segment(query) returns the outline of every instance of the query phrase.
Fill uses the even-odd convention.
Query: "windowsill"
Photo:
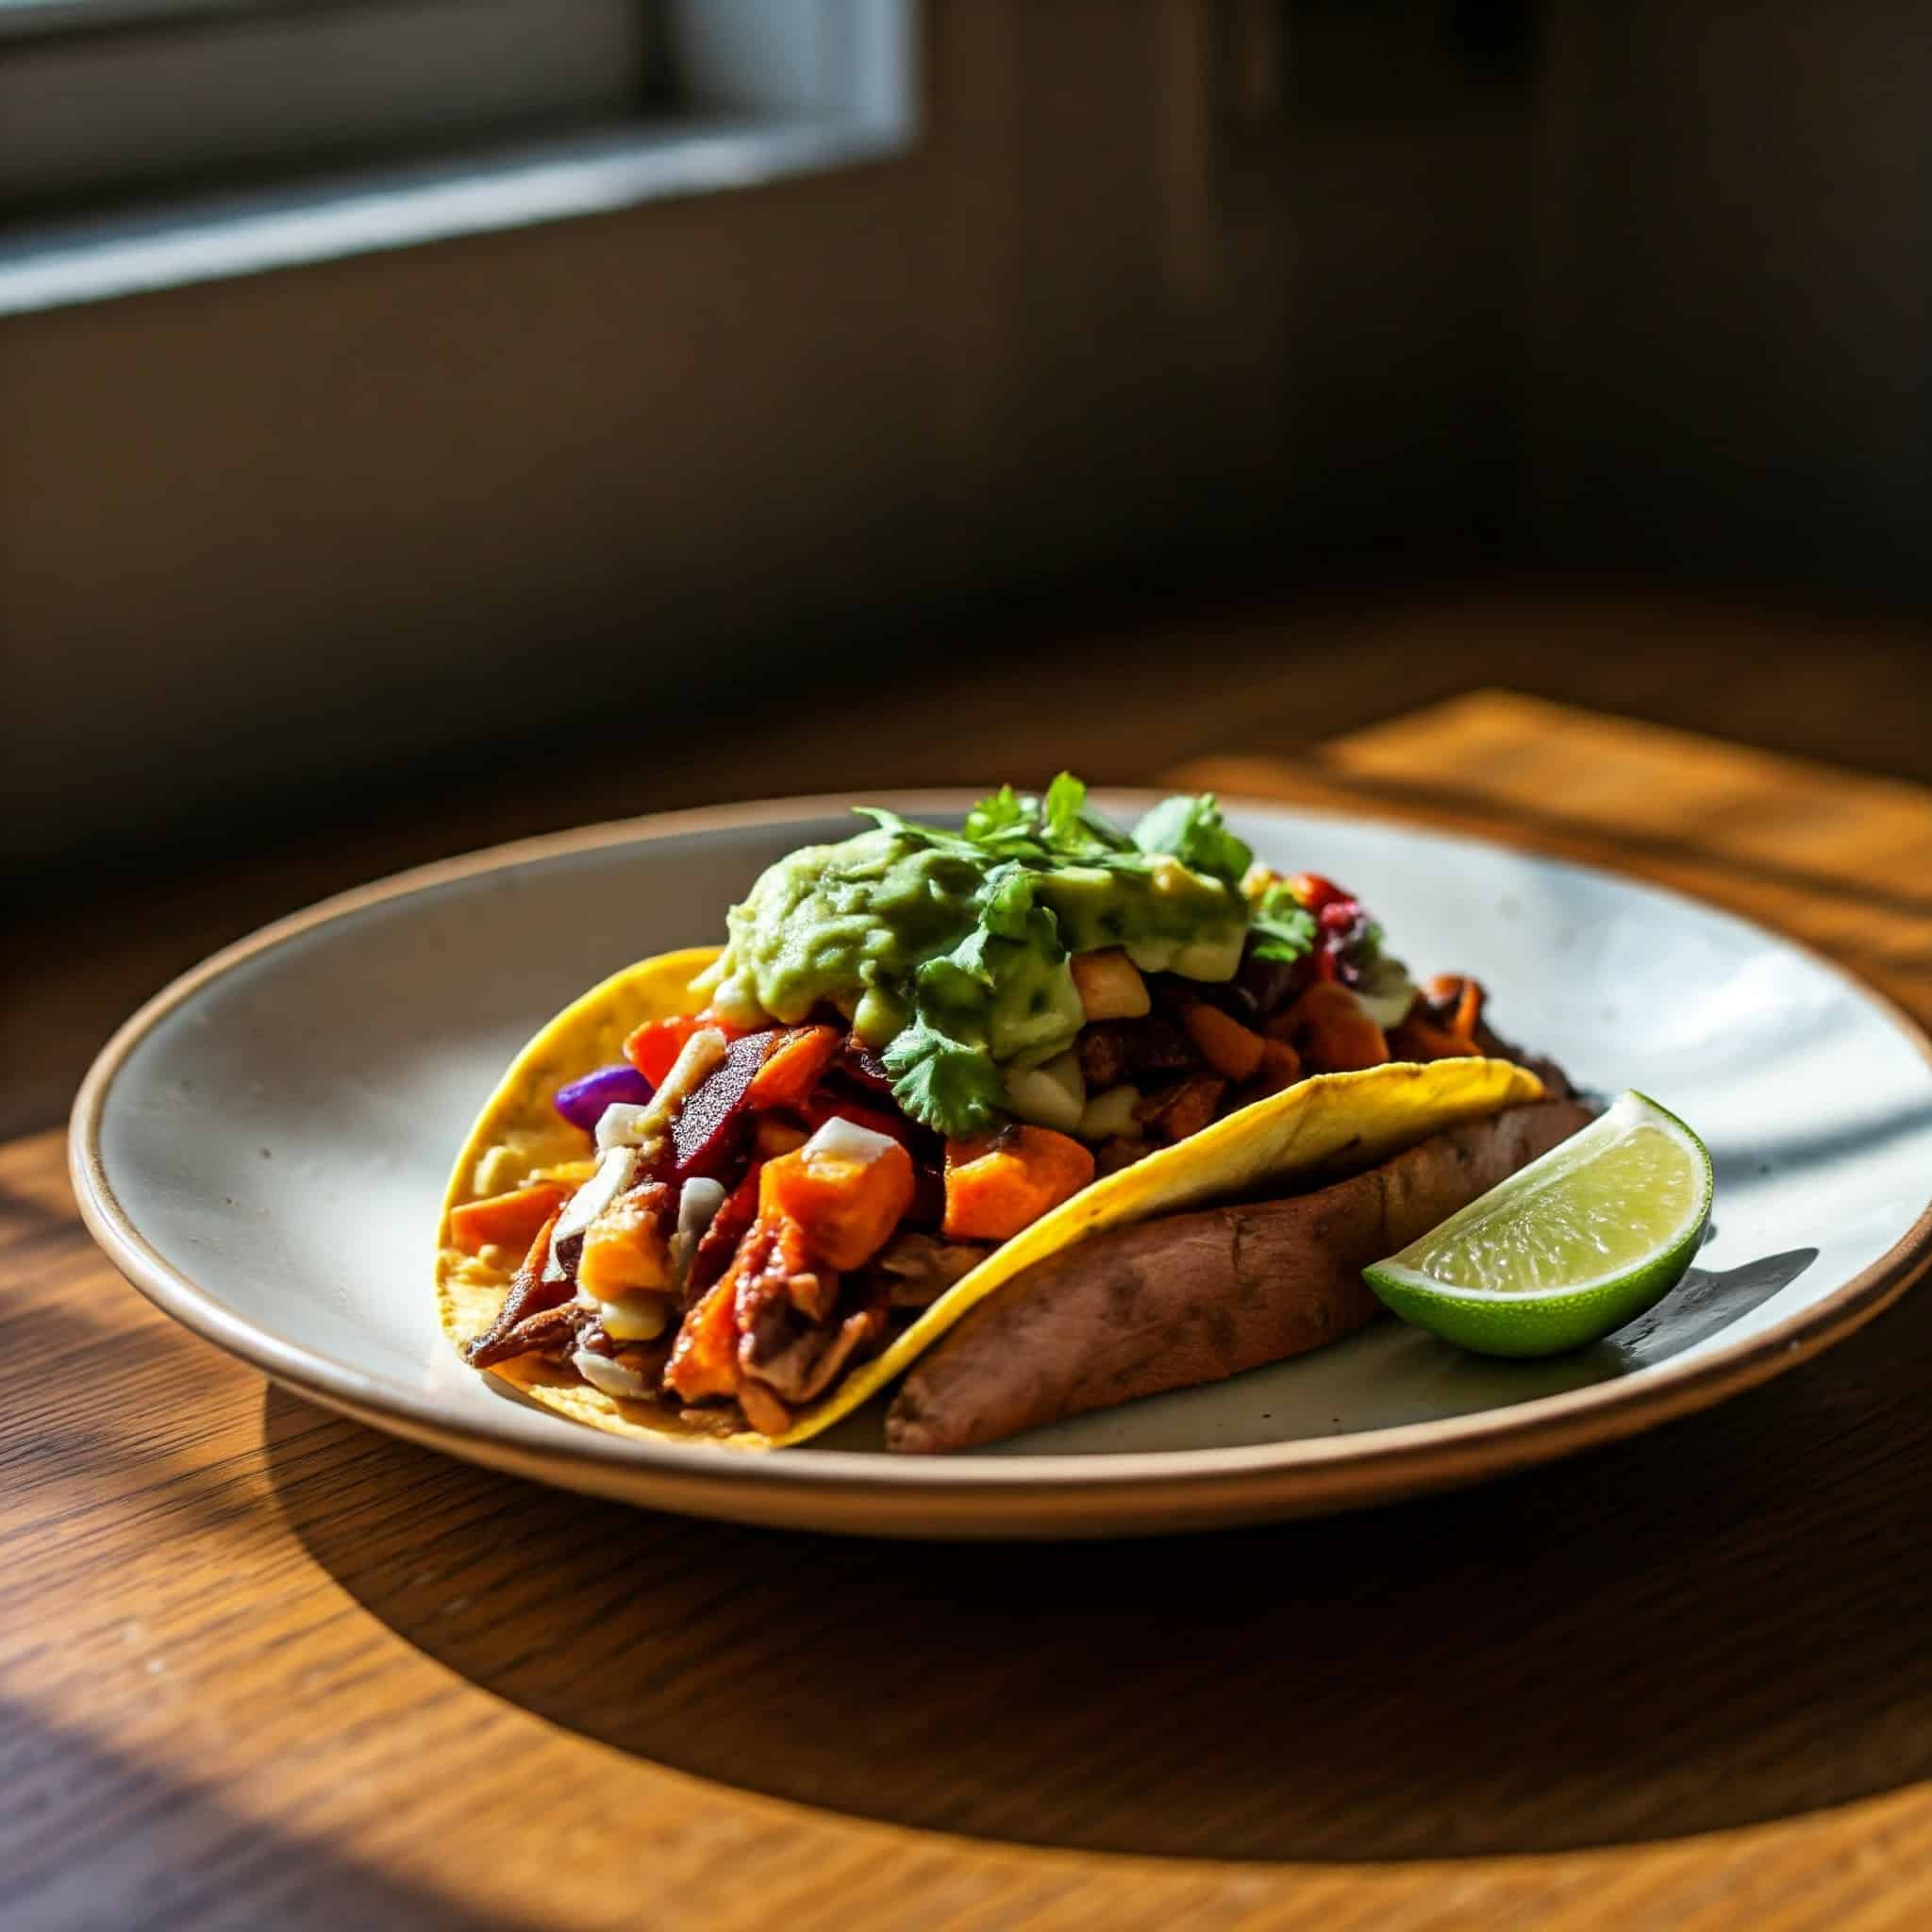
[[[386,169],[362,169],[288,188],[202,197],[80,220],[0,230],[0,316],[45,310],[622,208],[652,200],[740,188],[892,158],[912,146],[912,129],[898,122],[849,115],[789,120],[712,117],[615,125]]]

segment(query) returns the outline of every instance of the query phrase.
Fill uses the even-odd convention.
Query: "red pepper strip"
[[[691,1036],[702,1027],[721,1031],[728,1042],[741,1037],[748,1031],[709,1014],[672,1016],[643,1023],[625,1039],[623,1049],[626,1059],[651,1081],[654,1088],[662,1083]]]
[[[1350,896],[1332,881],[1322,875],[1306,874],[1293,876],[1290,883],[1295,897],[1306,909],[1318,916],[1329,903]]]

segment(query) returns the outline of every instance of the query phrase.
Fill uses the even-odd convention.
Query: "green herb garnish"
[[[1315,916],[1303,906],[1286,881],[1276,881],[1268,885],[1252,904],[1251,946],[1254,957],[1291,964],[1314,950],[1319,926]]]

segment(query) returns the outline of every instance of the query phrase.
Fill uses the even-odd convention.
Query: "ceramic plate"
[[[472,1119],[522,1043],[575,994],[629,959],[719,935],[727,904],[782,852],[853,829],[838,801],[805,800],[663,817],[541,840],[436,866],[325,903],[228,949],[158,995],[104,1050],[75,1103],[71,1162],[83,1215],[122,1273],[173,1317],[290,1387],[380,1427],[504,1470],[652,1507],[775,1524],[911,1536],[1127,1534],[1325,1511],[1476,1479],[1648,1427],[1771,1376],[1848,1332],[1891,1299],[1932,1248],[1932,1050],[1911,1023],[1834,967],[1751,924],[1660,890],[1579,867],[1404,826],[1261,807],[1231,808],[1231,822],[1267,861],[1337,875],[1363,896],[1417,971],[1469,971],[1485,982],[1501,1030],[1557,1058],[1587,1087],[1643,1089],[1700,1129],[1717,1165],[1714,1226],[1696,1269],[1658,1310],[1589,1352],[1540,1363],[1485,1363],[1389,1321],[1319,1353],[1226,1382],[1084,1417],[953,1459],[890,1457],[881,1449],[877,1405],[807,1447],[764,1457],[605,1437],[545,1413],[460,1364],[440,1332],[430,1285],[434,1225],[449,1166]],[[935,793],[886,801],[909,813],[958,813],[968,800]],[[1102,803],[1124,817],[1146,802],[1120,795]]]

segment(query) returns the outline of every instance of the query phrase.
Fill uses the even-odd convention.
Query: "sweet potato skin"
[[[1027,1270],[974,1310],[910,1371],[886,1416],[886,1444],[903,1453],[938,1453],[978,1445],[1081,1412],[1217,1379],[1320,1347],[1363,1326],[1381,1310],[1359,1271],[1406,1244],[1587,1124],[1591,1110],[1573,1100],[1532,1103],[1437,1135],[1370,1171],[1308,1194],[1170,1216],[1083,1242]]]

